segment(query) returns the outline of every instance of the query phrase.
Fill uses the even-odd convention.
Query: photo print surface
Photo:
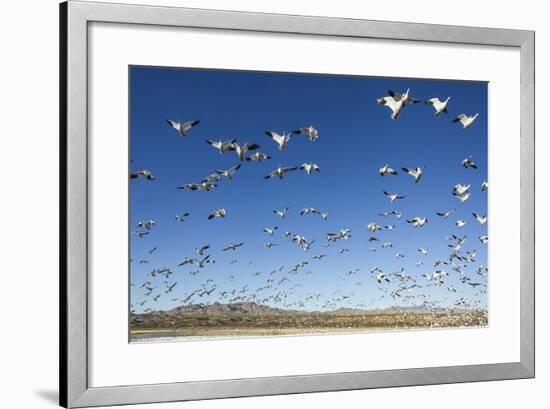
[[[488,322],[488,127],[487,123],[488,83],[467,81],[130,66],[129,234],[130,340],[140,342],[161,340],[294,335],[444,328],[484,327]]]

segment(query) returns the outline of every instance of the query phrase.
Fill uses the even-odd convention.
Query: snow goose
[[[447,219],[455,210],[455,209],[444,212],[436,212],[436,216],[437,215],[443,218],[443,219]]]
[[[209,220],[214,219],[212,218],[220,217],[224,218],[226,215],[226,210],[222,208],[218,208],[220,209],[216,209],[209,214],[208,219]]]
[[[321,217],[324,221],[328,220],[328,219],[330,212],[328,211],[326,212],[317,212]]]
[[[308,175],[310,175],[315,171],[319,172],[320,174],[320,169],[318,165],[314,163],[310,162],[305,162],[307,163],[303,163],[300,167],[301,170],[305,170]]]
[[[265,244],[264,247],[267,248],[273,248],[271,247],[278,245],[275,243],[269,242]]]
[[[488,189],[488,183],[489,182],[485,181],[481,184],[481,191],[487,191]]]
[[[285,133],[284,131],[282,135],[280,135],[275,132],[271,131],[267,131],[264,133],[272,139],[272,140],[276,142],[278,146],[280,151],[283,151],[290,140],[290,139],[294,133],[293,132]]]
[[[309,139],[310,141],[314,141],[318,139],[319,138],[319,134],[318,130],[313,127],[313,124],[308,127],[300,128],[292,132],[296,134],[306,135]]]
[[[477,112],[476,114],[472,116],[468,116],[465,114],[461,114],[454,118],[452,122],[454,123],[459,122],[462,124],[464,130],[473,124],[473,123],[478,116],[479,115]]]
[[[309,250],[311,246],[316,240],[315,239],[308,242],[305,242],[302,246],[303,250],[305,251],[309,251]]]
[[[309,207],[308,208],[304,208],[300,211],[300,215],[312,214],[319,213],[315,208]]]
[[[398,175],[397,171],[396,171],[387,164],[385,165],[379,169],[379,172],[380,176],[389,175]]]
[[[241,145],[237,142],[233,142],[229,147],[228,150],[236,152],[238,157],[240,161],[244,161],[246,152],[255,150],[259,149],[260,145],[253,143],[245,143]]]
[[[133,179],[141,178],[142,177],[147,179],[148,180],[154,180],[155,178],[150,171],[146,169],[142,169],[142,170],[137,171],[130,174],[130,178]]]
[[[469,156],[462,161],[461,165],[465,168],[470,168],[477,169],[477,165],[473,160],[471,156]]]
[[[412,219],[406,221],[411,224],[416,228],[423,227],[427,222],[428,224],[428,218],[426,217],[415,217]]]
[[[239,247],[243,245],[244,243],[245,242],[241,242],[239,243],[232,243],[230,244],[226,247],[222,249],[222,251],[235,250]]]
[[[304,236],[302,236],[297,234],[293,236],[292,241],[296,243],[297,245],[301,246],[307,243],[307,241]]]
[[[239,164],[237,165],[225,170],[216,170],[216,172],[218,175],[226,177],[228,180],[232,180],[234,174],[240,169],[241,165],[242,164]]]
[[[230,140],[223,141],[219,140],[218,141],[212,140],[206,140],[206,144],[207,143],[214,148],[218,150],[220,154],[224,154],[226,152],[230,150],[232,144],[236,142],[235,138]]]
[[[176,220],[179,222],[184,222],[186,217],[191,216],[191,213],[181,213],[176,215]]]
[[[267,154],[259,152],[255,152],[254,154],[247,157],[246,160],[249,161],[255,161],[260,162],[264,160],[271,159],[271,156]]]
[[[467,222],[464,220],[457,220],[455,223],[458,228],[463,228],[466,224]]]
[[[205,251],[210,248],[210,245],[206,245],[202,246],[195,248],[196,253],[200,255],[201,256],[203,256]]]
[[[286,207],[282,210],[273,210],[273,213],[280,217],[282,219],[284,219],[287,212],[288,212],[289,208],[290,207]]]
[[[485,214],[485,216],[482,216],[476,213],[472,213],[475,219],[482,225],[486,223],[487,223],[488,218]]]
[[[377,99],[377,103],[383,105],[387,107],[392,111],[391,118],[396,121],[402,109],[408,104],[413,104],[419,102],[419,100],[409,96],[410,89],[406,89],[408,90],[403,94],[398,93],[388,89],[389,96],[387,96]]]
[[[415,179],[415,183],[417,183],[421,180],[423,173],[424,168],[417,167],[414,169],[405,167],[401,169]]]
[[[385,196],[389,199],[391,203],[395,202],[397,200],[405,198],[405,196],[388,192],[384,190],[383,192]]]
[[[185,213],[181,213],[176,215],[176,220],[179,222],[184,222],[186,217],[192,216],[191,215],[191,213],[187,213],[187,212]]]
[[[486,235],[483,235],[479,236],[479,239],[481,243],[486,244],[488,243],[488,236]]]
[[[382,283],[382,281],[390,282],[390,279],[382,272],[383,273],[379,273],[376,277],[377,282],[378,280],[378,283]]]
[[[429,249],[428,247],[424,248],[418,248],[418,252],[419,252],[423,255],[425,256],[428,255]]]
[[[264,232],[271,236],[273,235],[278,228],[278,226],[274,226],[273,228],[264,228],[263,231]]]
[[[374,232],[382,230],[381,226],[375,223],[370,223],[367,225],[367,229],[371,232]]]
[[[180,136],[180,137],[184,137],[186,132],[192,128],[193,127],[199,124],[201,122],[198,120],[194,120],[185,122],[181,122],[169,119],[165,121],[176,130],[177,130]]]
[[[298,169],[298,167],[283,167],[279,166],[278,168],[273,171],[268,175],[263,178],[267,179],[272,178],[276,178],[283,179],[284,174]]]
[[[436,97],[423,101],[427,104],[432,106],[435,110],[435,115],[437,116],[442,112],[447,114],[448,113],[447,109],[447,105],[451,97],[447,97],[447,99],[443,101],[439,100],[440,99]]]

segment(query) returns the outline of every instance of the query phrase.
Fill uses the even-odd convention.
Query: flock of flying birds
[[[211,303],[212,299],[225,303],[254,302],[284,309],[308,308],[319,311],[330,311],[340,307],[370,308],[369,302],[351,303],[355,292],[332,288],[330,294],[319,292],[299,292],[303,282],[309,274],[314,277],[315,263],[322,263],[326,257],[343,257],[352,250],[344,245],[352,239],[352,229],[344,226],[339,231],[326,233],[325,237],[308,240],[303,234],[282,229],[276,225],[263,228],[267,240],[262,246],[267,249],[276,248],[283,239],[305,251],[303,260],[289,266],[287,261],[269,271],[255,271],[250,275],[257,280],[231,288],[224,287],[214,276],[203,280],[177,297],[170,296],[178,284],[177,278],[183,274],[200,277],[206,276],[209,266],[217,262],[209,244],[196,245],[195,254],[186,256],[175,267],[152,267],[143,282],[130,284],[144,295],[132,300],[131,313],[152,313],[161,297],[169,297],[174,306]],[[441,239],[447,241],[448,257],[428,262],[429,247],[418,247],[416,267],[419,271],[387,271],[376,265],[371,266],[364,272],[361,267],[355,267],[339,275],[340,280],[355,280],[357,286],[372,283],[380,290],[380,298],[389,297],[401,305],[420,306],[425,309],[435,311],[442,308],[471,309],[484,308],[478,298],[487,293],[488,267],[476,263],[476,248],[464,249],[469,243],[479,241],[483,246],[489,242],[486,234],[472,238],[458,233],[469,222],[487,225],[487,215],[473,212],[471,220],[460,219],[455,221],[454,232]],[[201,180],[182,184],[176,188],[197,192],[215,190],[223,180],[232,181],[245,162],[269,161],[270,155],[261,152],[258,143],[240,143],[235,140],[205,140],[220,155],[236,155],[239,161],[235,166],[210,173]],[[393,222],[385,224],[375,221],[368,223],[366,227],[370,252],[397,250],[391,241],[381,239],[379,233],[402,228],[402,211],[388,210],[378,213],[379,220],[391,218]],[[310,126],[279,134],[272,131],[265,131],[266,136],[282,151],[289,148],[294,138],[305,137],[312,142],[318,141],[320,131]],[[391,109],[391,119],[396,120],[407,106],[420,102],[406,90],[403,94],[391,91],[376,102]],[[399,177],[403,173],[415,184],[422,183],[425,167],[412,167],[395,168],[386,163],[377,170],[380,178]],[[303,171],[308,175],[321,172],[317,163],[307,162],[300,165],[278,167],[263,177],[267,179],[283,179],[290,172]],[[489,187],[485,180],[479,187],[460,183],[449,187],[449,193],[456,197],[458,207],[467,201],[476,189],[482,195]],[[200,121],[196,120],[183,122],[168,119],[167,122],[183,140]],[[138,221],[132,234],[142,240],[155,230],[156,221],[151,219]],[[442,101],[438,98],[426,99],[424,103],[433,107],[436,116],[448,113],[449,97]],[[330,212],[308,207],[296,211],[303,217],[319,217],[320,223],[329,219]],[[413,228],[421,229],[430,221],[426,215],[412,215],[403,219]],[[238,255],[239,249],[248,244],[242,241],[235,241],[218,250],[225,254]],[[459,114],[452,122],[459,122],[465,130],[474,123],[478,115]],[[225,218],[232,209],[214,208],[203,216],[209,220]],[[140,169],[130,174],[131,179],[156,180],[149,169]],[[407,199],[403,194],[382,190],[390,205]],[[479,167],[470,155],[461,162],[465,172],[473,172]],[[430,287],[443,287],[449,292],[446,297],[435,297],[423,290]],[[271,209],[274,219],[282,223],[291,208]],[[457,209],[441,209],[433,215],[446,222]],[[158,247],[152,246],[145,257],[139,260],[139,264],[150,264]],[[175,222],[185,222],[191,215],[188,211],[175,214]],[[472,298],[465,295],[464,287],[477,291]],[[411,256],[398,251],[394,256],[396,260]],[[234,257],[230,265],[247,263]],[[448,282],[452,276],[458,278],[456,286]],[[230,273],[227,278],[232,284],[237,277]],[[251,288],[253,282],[258,282],[257,288]],[[247,269],[254,263],[248,262]]]

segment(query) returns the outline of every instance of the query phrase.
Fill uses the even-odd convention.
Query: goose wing
[[[271,131],[267,131],[264,133],[268,136],[278,144],[280,145],[283,143],[284,139],[284,135],[280,135],[275,132]]]
[[[298,167],[282,167],[281,170],[282,173],[284,173],[298,169]]]
[[[193,127],[199,124],[201,122],[198,120],[190,120],[192,121],[188,121],[182,124],[182,128],[185,130],[191,129]]]
[[[391,90],[388,90],[388,94],[396,101],[400,101],[402,98],[402,94],[399,93]]]

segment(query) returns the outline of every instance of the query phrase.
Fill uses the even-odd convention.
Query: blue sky
[[[177,301],[202,285],[218,287],[211,295],[192,299],[196,302],[226,302],[231,298],[220,299],[219,292],[248,287],[247,295],[265,285],[271,271],[285,265],[281,273],[274,274],[273,287],[258,294],[258,299],[294,287],[286,302],[294,308],[309,295],[321,293],[321,303],[339,293],[351,296],[337,307],[383,308],[401,303],[384,295],[369,270],[376,265],[388,273],[404,269],[410,275],[419,277],[418,284],[428,284],[419,275],[432,272],[434,260],[449,257],[448,242],[442,239],[453,233],[469,236],[463,250],[477,250],[476,261],[463,270],[475,281],[483,281],[475,272],[477,265],[487,265],[486,247],[477,238],[488,231],[472,217],[472,212],[487,214],[487,193],[479,191],[481,183],[487,179],[487,83],[456,81],[184,69],[130,67],[130,146],[132,171],[144,167],[154,174],[155,180],[130,180],[130,231],[136,231],[137,221],[152,219],[157,223],[143,239],[131,234],[131,300],[136,310],[172,308],[181,304]],[[232,181],[223,180],[211,191],[176,190],[177,185],[198,181],[218,169],[225,169],[240,163],[234,151],[221,155],[206,143],[206,139],[235,139],[261,145],[259,150],[273,157],[261,163],[244,162]],[[389,109],[375,102],[390,89],[402,92],[408,87],[417,99],[452,96],[447,115],[434,116],[434,108],[421,103],[405,107],[398,120],[391,120]],[[450,275],[444,286],[420,289],[435,300],[469,298],[479,290],[458,281],[458,273],[445,266]],[[313,143],[303,136],[295,136],[282,153],[264,132],[270,130],[280,133],[311,125],[319,130],[319,139]],[[197,266],[175,267],[186,257],[198,257],[193,249],[206,244],[216,263],[205,266],[195,277],[187,274]],[[283,180],[263,178],[278,166],[297,166],[310,161],[318,164],[322,172],[308,175],[303,171],[290,172]],[[182,139],[166,122],[167,118],[184,121],[196,119],[202,121]],[[164,277],[151,278],[146,274],[154,268],[168,267],[174,272],[167,281],[178,282],[172,293],[164,294]],[[325,249],[325,235],[345,227],[352,229],[352,238]],[[317,240],[307,253],[282,235],[285,230]],[[364,227],[369,223],[395,224],[397,228],[376,233],[381,242],[367,243],[371,233]],[[456,183],[471,184],[472,197],[462,205],[451,193]],[[475,123],[466,130],[450,121],[459,113],[480,114]],[[426,166],[424,177],[418,185],[399,168]],[[327,222],[316,215],[298,215],[304,206],[331,212]],[[156,288],[151,295],[162,294],[156,302],[143,295],[142,283],[149,279]],[[429,224],[416,230],[404,220],[417,216],[428,216]],[[399,176],[379,176],[378,169],[386,163],[399,171]],[[392,205],[381,191],[386,190],[407,196]],[[214,208],[226,208],[227,218],[206,220]],[[380,212],[399,209],[404,215],[401,219],[379,217]],[[478,166],[477,170],[460,167],[463,159],[471,154]],[[305,260],[310,263],[296,275],[287,275],[293,265]],[[245,242],[237,251],[222,252],[222,248],[233,242]],[[457,210],[447,221],[435,215],[435,211]],[[273,209],[291,208],[285,220],[276,217]],[[174,215],[184,212],[192,213],[184,223],[177,222]],[[278,232],[271,237],[261,230],[278,225]],[[342,276],[355,267],[361,271],[343,280]],[[392,241],[393,249],[380,249],[382,241]],[[429,246],[431,252],[423,257],[416,249]],[[460,230],[453,223],[462,218],[468,223]],[[277,280],[286,275],[290,280],[277,287]],[[262,247],[269,240],[279,245],[270,249]],[[311,258],[318,253],[328,254],[320,261]],[[445,289],[451,284],[460,292],[453,294]],[[486,295],[474,297],[484,306]],[[337,250],[345,246],[350,252],[340,255]],[[301,308],[317,309],[310,301]],[[396,251],[405,255],[404,259],[395,259]],[[425,264],[419,268],[414,264],[421,259]],[[157,250],[151,255],[146,251],[156,246]],[[378,247],[375,253],[368,251],[371,246]],[[139,264],[145,258],[151,264]],[[137,304],[147,298],[143,307]]]

